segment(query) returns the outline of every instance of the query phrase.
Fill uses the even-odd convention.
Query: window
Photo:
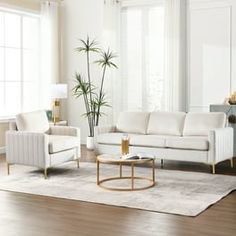
[[[162,5],[154,6],[149,6],[127,7],[122,9],[121,18],[121,50],[122,73],[124,93],[124,101],[123,102],[125,110],[131,110],[150,111],[163,109],[164,103],[164,83],[163,79],[164,63],[164,8]]]
[[[0,9],[0,117],[11,116],[23,111],[30,111],[39,107],[39,65],[40,67],[39,58],[39,28],[40,24],[39,20],[39,16],[20,12],[13,12],[6,9]]]

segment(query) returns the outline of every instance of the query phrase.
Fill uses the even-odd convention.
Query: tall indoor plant
[[[76,48],[76,51],[80,53],[85,53],[86,57],[87,72],[87,76],[82,76],[80,72],[75,72],[75,85],[73,89],[73,95],[77,98],[82,97],[84,102],[86,111],[84,115],[88,118],[87,119],[89,130],[89,135],[87,138],[87,148],[93,149],[94,126],[99,124],[99,119],[102,115],[102,108],[109,105],[106,99],[106,95],[104,91],[104,82],[106,77],[106,73],[107,69],[112,67],[117,68],[116,64],[113,61],[115,55],[109,48],[106,52],[101,48],[95,40],[91,40],[88,36],[86,40],[80,39],[80,46]],[[90,59],[91,53],[98,54],[99,58],[95,63],[102,69],[102,73],[100,81],[96,84],[99,86],[95,86],[94,81],[91,76],[90,69]]]

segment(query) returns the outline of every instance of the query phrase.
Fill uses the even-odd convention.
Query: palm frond
[[[94,40],[91,41],[89,37],[87,35],[87,37],[86,41],[82,39],[79,39],[79,41],[80,41],[82,45],[81,46],[76,48],[75,50],[79,52],[94,52],[99,53],[101,51],[99,47],[98,48],[98,43]]]
[[[80,74],[76,73],[75,76],[75,80],[76,84],[75,85],[72,89],[72,91],[75,97],[77,97],[77,98],[81,96],[89,94],[93,89],[94,88],[90,86],[89,83],[84,80]]]
[[[117,57],[117,55],[111,51],[110,51],[109,47],[107,51],[101,51],[100,53],[101,57],[102,58],[94,62],[103,67],[107,66],[110,67],[118,68],[117,66],[112,60]]]

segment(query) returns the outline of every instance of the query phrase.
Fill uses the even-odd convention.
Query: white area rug
[[[75,163],[67,163],[56,168],[49,170],[49,178],[45,180],[41,172],[37,170],[18,174],[14,174],[14,168],[10,176],[0,177],[0,189],[18,192],[64,198],[103,204],[133,208],[158,212],[169,213],[190,216],[196,216],[207,208],[221,199],[232,191],[236,189],[236,177],[221,175],[215,175],[203,173],[166,170],[156,169],[156,175],[157,185],[150,189],[142,191],[128,192],[117,192],[101,189],[96,184],[96,165],[93,163],[81,163],[81,167],[77,169]],[[101,164],[101,177],[118,175],[118,166],[108,165]],[[151,168],[140,167],[135,169],[136,174],[148,176],[151,176]],[[124,174],[130,175],[130,167],[124,167]],[[126,184],[131,184],[126,179],[125,182],[116,182],[117,185]],[[135,184],[139,185],[142,183],[138,182]]]

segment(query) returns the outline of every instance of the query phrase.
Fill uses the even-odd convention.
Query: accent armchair
[[[77,167],[79,167],[80,149],[80,131],[78,128],[65,126],[50,126],[45,111],[34,111],[36,112],[23,113],[16,116],[16,122],[10,123],[10,130],[6,132],[6,155],[8,174],[10,174],[10,165],[15,164],[19,164],[38,167],[44,170],[45,180],[47,177],[47,172],[48,168],[55,166],[68,161],[77,161]]]

